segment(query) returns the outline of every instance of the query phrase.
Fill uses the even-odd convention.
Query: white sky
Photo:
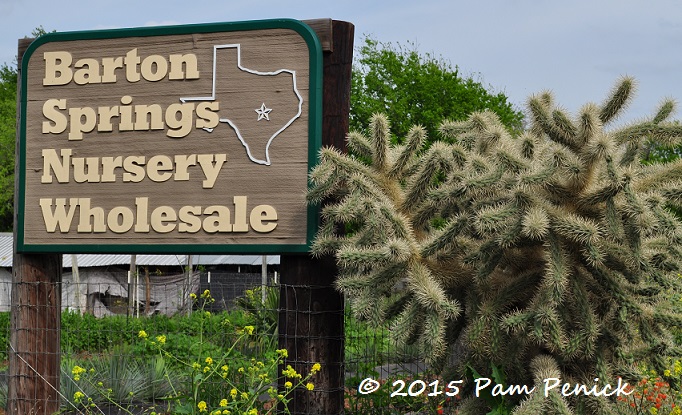
[[[494,90],[504,92],[515,105],[524,109],[527,95],[549,89],[555,92],[556,100],[573,113],[588,101],[601,102],[620,75],[631,75],[639,82],[637,95],[622,122],[651,116],[663,97],[671,97],[682,102],[682,2],[671,0],[580,0],[574,1],[508,0],[457,1],[453,0],[328,1],[318,0],[239,1],[227,0],[162,1],[128,0],[103,1],[89,0],[0,0],[0,63],[11,63],[16,55],[17,39],[28,35],[40,24],[47,30],[74,31],[130,27],[238,21],[288,17],[302,20],[325,17],[348,21],[355,25],[357,46],[366,34],[382,42],[415,43],[419,51],[441,56]]]

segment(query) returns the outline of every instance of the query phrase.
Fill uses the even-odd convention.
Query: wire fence
[[[316,362],[298,358],[299,348],[310,347],[311,339],[295,339],[291,333],[307,332],[297,327],[281,330],[280,324],[307,325],[316,336],[326,336],[324,328],[315,327],[319,312],[312,305],[316,287],[283,287],[275,274],[212,272],[175,274],[98,271],[77,276],[65,274],[61,286],[61,331],[51,334],[48,322],[35,321],[31,328],[41,335],[29,337],[49,344],[59,335],[57,359],[36,359],[31,354],[36,345],[14,352],[27,368],[40,374],[44,364],[60,364],[60,379],[44,379],[54,388],[49,399],[57,399],[63,414],[160,414],[181,413],[184,404],[195,411],[205,408],[208,413],[237,408],[247,404],[262,411],[295,397],[294,390],[315,394],[336,393],[314,385],[328,384],[313,366]],[[385,382],[396,377],[404,378],[427,372],[415,350],[391,342],[388,328],[374,328],[352,316],[347,308],[337,312],[343,319],[346,334],[327,343],[338,348],[338,361],[326,362],[335,366],[334,376],[340,376],[346,414],[390,413],[381,411],[392,403],[378,396],[359,396],[356,391],[361,381],[369,377]],[[10,355],[10,304],[12,284],[0,282],[0,339],[6,347],[0,350],[0,358],[5,364],[0,369],[0,407],[4,407],[8,398],[8,359]],[[298,374],[282,378],[283,360],[298,362],[292,368]],[[297,304],[285,304],[279,295],[295,288]],[[283,350],[285,345],[294,345],[291,350]],[[308,305],[308,309],[301,309],[301,303]],[[35,293],[47,296],[55,293]]]

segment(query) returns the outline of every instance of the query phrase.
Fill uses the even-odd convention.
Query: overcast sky
[[[75,31],[147,26],[239,21],[285,17],[301,19],[328,17],[354,23],[357,46],[366,34],[382,42],[415,43],[419,51],[441,56],[495,91],[504,92],[516,106],[524,108],[527,95],[548,89],[554,91],[557,101],[574,114],[586,101],[601,102],[621,75],[632,75],[638,82],[637,97],[620,123],[651,116],[663,97],[671,97],[682,102],[682,1],[586,0],[573,1],[505,0],[456,1],[452,0],[330,1],[314,0],[242,1],[224,0],[164,1],[126,0],[106,1],[0,0],[0,63],[12,63],[16,54],[17,39],[29,35],[34,28],[42,25],[46,30]],[[676,118],[682,118],[682,109],[676,112]]]

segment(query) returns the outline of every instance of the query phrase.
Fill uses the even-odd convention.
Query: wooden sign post
[[[318,207],[306,205],[308,174],[315,165],[321,142],[344,149],[348,123],[353,27],[349,23],[320,20],[304,23],[288,19],[249,22],[48,34],[29,44],[21,43],[15,197],[15,245],[8,409],[10,414],[50,414],[58,410],[61,258],[63,253],[268,253],[283,254],[282,276],[284,284],[322,285],[325,297],[295,307],[316,307],[319,301],[336,308],[333,325],[314,326],[333,331],[336,352],[318,355],[320,363],[334,362],[321,371],[322,384],[334,388],[336,409],[343,410],[343,302],[332,286],[334,271],[318,275],[313,282],[309,271],[319,271],[318,262],[310,260],[308,252],[318,224]],[[312,325],[299,333],[318,338]]]
[[[333,286],[337,273],[334,257],[313,258],[309,255],[282,255],[280,267],[281,275],[279,328],[280,332],[280,347],[289,350],[289,358],[285,364],[290,364],[301,373],[308,373],[311,363],[320,362],[323,370],[314,379],[316,393],[296,392],[288,409],[294,414],[342,414],[344,406],[344,298]],[[323,145],[346,151],[346,138],[349,127],[350,95],[354,30],[354,26],[348,22],[331,21],[331,46],[324,54],[323,108]]]
[[[13,274],[11,297],[11,322],[9,360],[9,374],[6,413],[15,415],[24,414],[46,415],[56,412],[59,408],[60,366],[61,294],[62,254],[20,254],[17,250],[15,236],[14,241]],[[19,40],[18,55],[19,80],[21,78],[22,58],[32,39]],[[21,84],[18,84],[17,116],[21,118]],[[18,164],[15,168],[15,195],[19,185]],[[17,229],[17,204],[15,198],[15,214],[14,229]],[[17,130],[17,149],[19,148],[20,134]]]

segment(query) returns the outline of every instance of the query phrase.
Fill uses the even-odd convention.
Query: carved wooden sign
[[[145,253],[240,252],[306,252],[316,229],[316,209],[306,206],[307,177],[319,150],[321,115],[321,53],[318,38],[306,24],[292,20],[269,20],[253,22],[49,34],[34,40],[22,60],[20,138],[18,146],[18,177],[17,248],[19,252],[128,252]]]

